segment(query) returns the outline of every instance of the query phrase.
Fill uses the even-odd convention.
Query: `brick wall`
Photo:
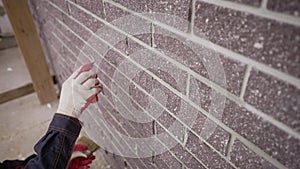
[[[29,2],[53,73],[57,76],[60,84],[69,76],[80,60],[86,60],[88,54],[96,60],[95,64],[104,88],[98,107],[94,112],[86,113],[85,120],[90,122],[84,126],[86,130],[102,147],[105,157],[113,168],[250,168],[300,168],[300,57],[300,1],[291,0],[130,0],[31,0]],[[169,140],[179,143],[160,155],[153,152],[151,156],[143,158],[133,158],[122,156],[121,142],[116,142],[114,153],[100,143],[115,138],[112,134],[103,134],[103,128],[100,117],[121,134],[137,138],[149,137],[154,134],[167,133]],[[146,123],[135,122],[121,115],[135,111],[146,112],[149,117],[158,112],[162,113]],[[136,20],[117,24],[118,20],[129,15],[134,16]],[[174,132],[169,129],[175,123],[183,127],[181,132]],[[161,18],[153,17],[156,12],[172,15],[175,19],[169,16]],[[140,51],[148,51],[151,55],[143,54],[134,55]],[[168,143],[160,140],[161,144],[167,147]],[[141,28],[145,31],[139,34],[137,28]]]

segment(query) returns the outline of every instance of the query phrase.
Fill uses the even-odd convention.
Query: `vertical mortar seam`
[[[246,67],[245,74],[244,76],[242,85],[240,94],[240,98],[243,102],[244,100],[244,95],[246,91],[247,86],[249,79],[251,73],[252,67],[251,65],[247,65]]]
[[[213,88],[220,93],[226,95],[226,97],[239,104],[247,104],[243,102],[238,98],[230,92],[211,81],[185,67],[185,66],[175,60],[172,59],[166,56],[153,48],[149,47],[148,46],[143,44],[140,40],[134,37],[132,37],[132,39],[138,42],[143,46],[147,48],[151,48],[153,52],[157,53],[162,56],[166,59],[170,61],[172,63],[176,65],[182,65],[178,67],[190,73],[205,84]],[[283,130],[296,137],[300,137],[300,135],[292,129],[283,123],[261,112],[255,108],[249,105],[244,107],[248,108],[252,108],[250,109],[257,115],[263,118],[273,124],[274,123]],[[131,61],[131,62],[135,64],[143,70],[145,71],[165,86],[172,91],[173,91],[173,87],[168,84],[152,73],[147,70],[146,70],[138,63],[127,56],[125,57]],[[111,25],[107,25],[112,27],[127,36],[127,32],[123,33],[123,31],[118,29],[116,29]],[[180,97],[182,96],[181,92],[179,95],[176,90],[173,92]],[[107,42],[102,39],[102,38],[98,37],[100,40],[101,38],[104,43]],[[117,51],[121,54],[123,55],[123,53],[118,50],[115,51]],[[85,26],[80,23],[78,24],[80,24],[85,27]],[[107,45],[111,46],[111,43]]]
[[[191,81],[190,76],[191,76],[190,73],[188,73],[186,87],[186,96],[189,100],[190,88],[190,79]]]
[[[228,159],[229,161],[230,159],[230,154],[232,146],[236,138],[235,136],[231,134],[230,138],[227,144],[226,149],[225,155]]]
[[[267,6],[268,0],[262,0],[261,4],[261,8],[265,10],[267,10]]]
[[[202,45],[207,48],[212,49],[224,54],[230,58],[246,64],[250,64],[254,66],[258,69],[268,74],[276,77],[293,85],[297,87],[298,88],[300,88],[300,80],[286,73],[280,71],[274,68],[269,67],[269,66],[259,62],[255,60],[253,60],[245,56],[238,53],[232,51],[226,48],[216,44],[214,44],[214,48],[211,47],[211,42],[207,40],[200,37],[195,36],[191,36],[191,35],[184,32],[178,30],[168,25],[156,21],[152,21],[152,20],[146,17],[128,9],[112,1],[107,1],[107,3],[109,3],[126,11],[134,14],[148,21],[150,21],[173,33],[177,34],[177,36],[181,36],[187,38],[192,41],[198,44]],[[86,11],[89,13],[91,12],[84,9],[81,9]],[[106,24],[110,27],[112,25]],[[102,20],[101,18],[98,19]]]

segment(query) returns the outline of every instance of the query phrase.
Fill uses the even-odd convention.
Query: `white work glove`
[[[81,113],[88,107],[90,103],[93,103],[98,101],[98,99],[97,95],[102,91],[102,87],[101,87],[99,82],[97,79],[97,74],[93,73],[91,70],[93,66],[93,63],[89,63],[82,66],[77,70],[63,83],[57,113],[63,114],[77,118],[78,118]]]

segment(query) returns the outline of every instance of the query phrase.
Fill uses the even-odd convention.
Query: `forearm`
[[[78,136],[81,129],[80,123],[78,119],[60,114],[55,114],[47,132],[39,141],[35,146],[35,150],[37,154],[36,157],[28,161],[25,168],[31,168],[29,169],[36,168],[40,169],[49,168],[53,169],[60,168],[66,168],[68,164],[75,142]]]

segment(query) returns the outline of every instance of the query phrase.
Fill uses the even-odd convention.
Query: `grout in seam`
[[[225,155],[228,159],[229,161],[230,159],[230,154],[232,146],[236,138],[235,136],[231,134],[228,142],[226,146]]]
[[[242,85],[240,93],[240,98],[243,102],[244,98],[244,95],[246,91],[247,87],[247,86],[249,79],[251,73],[252,67],[251,65],[247,65],[246,67],[245,74],[244,76]]]

